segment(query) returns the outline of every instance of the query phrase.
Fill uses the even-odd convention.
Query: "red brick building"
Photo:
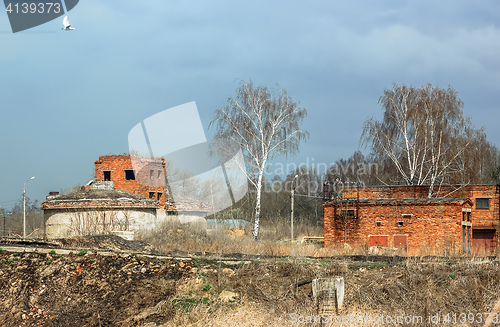
[[[500,185],[470,185],[459,188],[448,186],[439,188],[437,197],[427,198],[429,186],[354,187],[348,188],[338,193],[328,192],[324,204],[324,228],[325,246],[342,244],[346,243],[357,248],[379,246],[399,248],[411,254],[431,253],[433,251],[469,251],[493,253],[497,251],[499,239],[498,235],[500,216]]]
[[[94,162],[95,166],[95,181],[109,181],[113,183],[113,187],[118,190],[122,190],[156,200],[163,206],[165,205],[165,163],[163,158],[153,159],[148,159],[134,158],[134,166],[130,155],[109,155],[105,156],[101,156]]]
[[[95,166],[95,181],[102,182],[112,182],[114,189],[121,190],[157,200],[162,208],[169,214],[176,213],[185,215],[204,216],[213,209],[205,203],[199,203],[191,201],[188,199],[173,199],[169,192],[165,177],[165,162],[163,158],[146,159],[126,154],[123,155],[111,155],[101,156],[94,162]]]

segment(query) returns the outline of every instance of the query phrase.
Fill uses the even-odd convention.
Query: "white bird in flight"
[[[75,28],[70,27],[70,25],[69,21],[68,16],[65,16],[63,20],[63,25],[65,26],[61,29],[68,30],[74,30]]]

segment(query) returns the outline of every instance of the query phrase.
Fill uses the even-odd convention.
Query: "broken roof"
[[[42,202],[41,209],[47,209],[61,207],[67,208],[72,207],[90,207],[103,206],[107,207],[112,206],[125,207],[129,206],[134,207],[141,207],[158,208],[159,206],[156,200],[147,198],[139,195],[120,190],[98,189],[85,189],[74,193],[56,196],[49,200]]]

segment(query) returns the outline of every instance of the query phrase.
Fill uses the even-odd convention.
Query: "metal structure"
[[[359,188],[361,187],[360,183],[347,181],[348,182],[342,182],[341,180],[337,179],[333,185],[327,181],[324,182],[323,187],[323,200],[326,202],[331,202],[335,207],[335,218],[340,220],[344,225],[344,243],[347,244],[347,231],[348,223],[352,221],[357,221],[359,217]]]
[[[316,308],[316,311],[320,316],[325,315],[339,315],[339,309],[342,308],[345,290],[344,278],[338,276],[331,278],[318,278],[312,280],[312,289],[314,304]],[[322,326],[322,320],[320,320],[320,326]]]

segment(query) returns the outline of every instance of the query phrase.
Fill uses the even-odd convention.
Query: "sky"
[[[498,98],[500,92],[500,3],[493,1],[472,2],[459,0],[427,1],[229,1],[106,1],[82,0],[68,15],[74,31],[62,31],[62,17],[25,31],[12,33],[6,12],[0,13],[0,166],[0,206],[8,209],[22,197],[23,185],[32,175],[36,178],[26,183],[26,195],[32,199],[44,200],[47,193],[86,183],[93,178],[94,161],[101,155],[128,153],[128,132],[144,119],[169,108],[195,101],[208,140],[214,132],[207,129],[216,109],[224,105],[228,97],[233,96],[241,80],[272,87],[278,84],[309,112],[301,128],[310,132],[310,138],[295,158],[277,157],[272,164],[284,163],[332,163],[357,151],[364,120],[369,117],[382,117],[378,99],[393,83],[420,86],[430,83],[446,88],[451,85],[464,103],[464,114],[471,117],[475,127],[485,126],[489,142],[500,146]]]

